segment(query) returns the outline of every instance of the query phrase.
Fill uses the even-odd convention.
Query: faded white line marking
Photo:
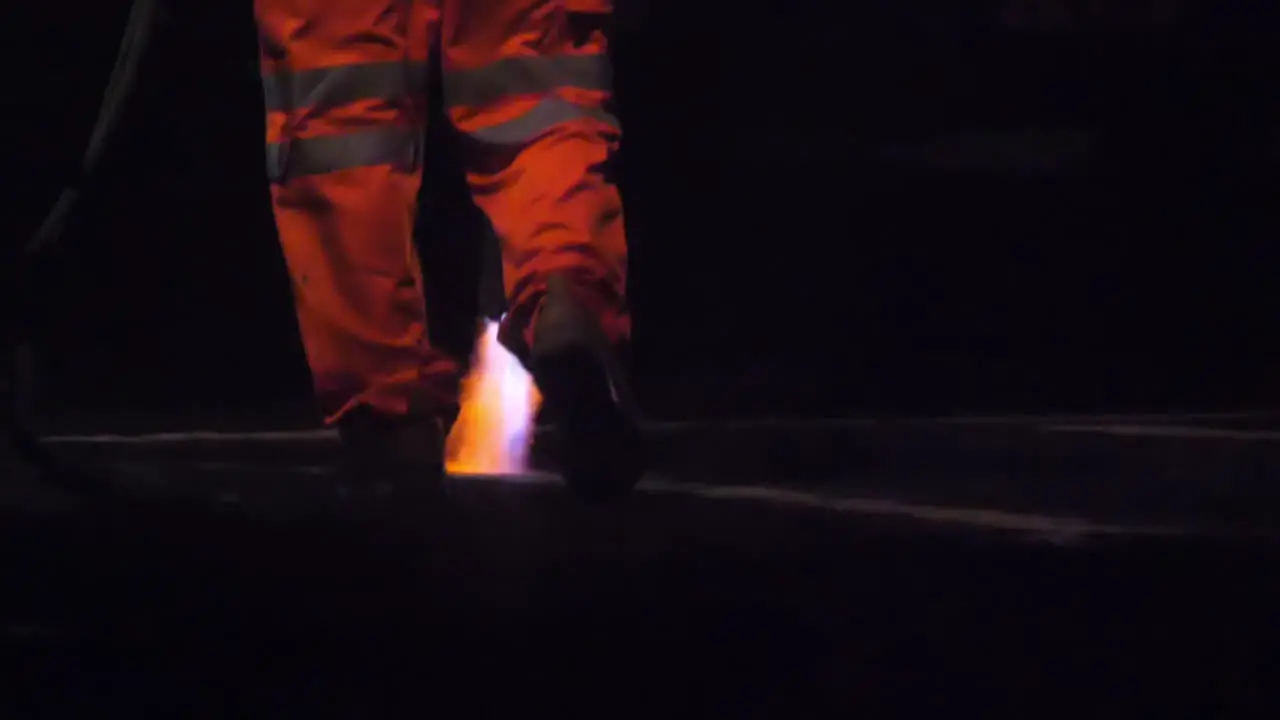
[[[1277,414],[1257,413],[1203,413],[1201,414],[1169,415],[1153,414],[1119,414],[1075,415],[1069,414],[982,416],[967,416],[928,418],[917,420],[909,419],[902,421],[909,424],[921,423],[956,424],[1076,424],[1089,423],[1093,424],[1136,423],[1170,423],[1175,422],[1188,423],[1222,421],[1257,420],[1277,417]]]
[[[1131,425],[1060,425],[1044,428],[1051,432],[1086,434],[1102,434],[1115,436],[1190,439],[1216,439],[1272,441],[1280,440],[1280,432],[1264,430],[1238,430],[1181,426]]]
[[[337,470],[333,467],[322,465],[310,465],[296,464],[281,466],[228,462],[200,461],[185,464],[186,466],[199,471],[227,471],[231,472],[249,470],[260,472],[264,470],[277,470],[283,473],[316,476],[327,476],[336,474]]]
[[[316,476],[331,476],[339,474],[339,470],[333,466],[312,464],[290,464],[280,465],[264,463],[245,463],[210,461],[185,462],[183,466],[202,471],[252,471],[256,472],[269,471],[285,474]],[[502,475],[467,473],[450,473],[449,477],[454,480],[464,482],[503,482],[542,483],[559,482],[559,476],[552,473],[530,471],[516,475]]]
[[[909,503],[889,499],[830,495],[789,488],[765,486],[719,485],[689,482],[676,482],[650,475],[637,486],[637,491],[655,494],[683,495],[712,500],[748,501],[777,506],[803,507],[856,515],[870,515],[899,518],[931,523],[1032,533],[1064,544],[1085,536],[1114,535],[1168,536],[1202,534],[1187,527],[1152,525],[1126,525],[1099,523],[1083,518],[1054,516],[997,510],[979,507],[962,507]],[[191,463],[193,468],[232,471],[254,470],[313,476],[337,474],[334,468],[321,465],[278,465],[218,462]],[[545,472],[529,472],[518,475],[452,475],[453,481],[462,483],[477,482],[547,485],[560,483],[559,476]]]
[[[790,428],[794,429],[875,428],[902,428],[935,425],[1009,425],[1048,426],[1050,430],[1065,432],[1126,432],[1125,428],[1173,432],[1192,430],[1201,433],[1226,433],[1233,437],[1244,435],[1280,436],[1280,432],[1223,430],[1210,428],[1187,428],[1184,424],[1191,423],[1230,420],[1262,419],[1277,416],[1261,413],[1207,413],[1182,415],[1047,415],[965,416],[892,420],[868,418],[858,419],[801,420],[774,418],[727,421],[691,421],[646,423],[645,428],[650,431],[665,432],[693,429],[729,430]],[[119,434],[80,434],[53,436],[45,439],[51,443],[88,444],[165,444],[190,442],[331,442],[338,438],[334,429],[317,428],[309,430],[237,432],[193,431],[125,435]]]
[[[473,474],[467,473],[449,473],[450,478],[459,482],[486,482],[532,484],[555,484],[560,482],[560,476],[554,473],[538,471],[528,471],[515,475]]]
[[[193,442],[330,442],[338,440],[337,430],[327,429],[316,429],[314,430],[251,432],[222,432],[200,431],[131,435],[102,434],[98,435],[76,435],[54,436],[46,438],[44,442],[63,444],[118,444],[157,445]]]
[[[642,484],[642,490],[692,495],[712,499],[750,500],[777,505],[802,506],[862,515],[890,516],[936,523],[1028,532],[1054,536],[1113,535],[1181,535],[1190,533],[1189,529],[1169,526],[1100,524],[1084,519],[1002,511],[985,508],[971,508],[916,504],[876,498],[830,496],[798,490],[760,486],[724,486],[651,480]]]

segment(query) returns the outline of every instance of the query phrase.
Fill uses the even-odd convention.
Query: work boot
[[[420,415],[393,416],[362,406],[346,414],[338,423],[339,435],[347,455],[347,491],[358,499],[367,500],[390,496],[405,497],[434,496],[443,493],[444,475],[444,442],[447,432],[444,420],[436,416]]]
[[[568,277],[552,276],[535,320],[529,366],[542,395],[545,417],[553,423],[559,434],[560,467],[567,485],[583,498],[595,501],[612,499],[629,493],[644,472],[643,448],[637,421],[637,413],[626,374],[595,316],[574,296]]]

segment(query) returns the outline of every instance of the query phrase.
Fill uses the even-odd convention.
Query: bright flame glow
[[[450,474],[495,475],[519,474],[527,469],[528,450],[531,440],[530,432],[541,397],[531,377],[516,358],[498,343],[498,323],[486,319],[478,339],[471,371],[461,385],[461,411],[446,444],[446,468]]]

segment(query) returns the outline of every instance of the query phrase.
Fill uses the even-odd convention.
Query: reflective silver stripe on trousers
[[[558,88],[571,87],[589,90],[608,91],[612,84],[612,69],[607,56],[596,54],[577,55],[536,56],[508,58],[481,68],[465,70],[448,70],[443,76],[444,101],[451,107],[483,107],[510,97],[549,93]]]
[[[388,125],[339,134],[269,143],[267,147],[267,164],[269,177],[275,182],[294,177],[330,173],[353,168],[383,165],[391,165],[407,172],[415,168],[420,161],[421,132],[410,128]]]
[[[604,123],[619,131],[621,126],[613,115],[602,109],[579,106],[555,96],[544,99],[529,111],[513,119],[494,126],[469,132],[468,136],[485,143],[497,145],[517,145],[529,142],[560,124],[574,120],[588,118]]]
[[[465,70],[450,70],[444,73],[443,82],[446,105],[455,108],[482,108],[510,98],[534,95],[545,96],[536,106],[521,116],[493,127],[469,132],[468,136],[486,143],[501,145],[521,144],[532,140],[559,124],[578,119],[591,118],[617,129],[621,126],[614,116],[603,109],[579,106],[552,94],[557,88],[574,88],[605,92],[612,87],[612,69],[607,56],[600,54],[583,54],[508,58],[481,68]]]
[[[262,77],[265,104],[267,112],[286,111],[302,108],[329,109],[367,99],[397,99],[415,92],[425,93],[428,74],[426,64],[418,62],[392,61],[388,62],[348,65],[296,71],[285,70]]]

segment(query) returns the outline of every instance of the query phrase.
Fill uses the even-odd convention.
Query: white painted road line
[[[1058,425],[1044,428],[1050,432],[1085,434],[1099,434],[1124,437],[1139,437],[1169,439],[1220,439],[1250,441],[1280,441],[1280,432],[1267,430],[1243,430],[1182,426],[1136,425]]]
[[[1076,537],[1092,535],[1113,535],[1173,536],[1191,534],[1190,529],[1171,526],[1101,524],[1079,518],[1051,516],[978,508],[956,507],[909,503],[877,498],[831,496],[800,490],[763,486],[729,486],[653,480],[642,483],[640,489],[651,492],[692,495],[709,499],[757,501],[773,505],[800,506],[858,515],[871,515],[901,518],[938,524],[959,525],[989,529],[1020,531],[1056,537]]]
[[[881,498],[840,496],[782,487],[766,486],[718,485],[689,482],[674,482],[650,475],[637,486],[639,492],[654,494],[691,496],[709,500],[752,502],[781,507],[809,508],[852,515],[890,517],[934,524],[1023,532],[1051,538],[1070,539],[1092,536],[1181,536],[1203,534],[1190,528],[1168,525],[1128,525],[1101,523],[1082,518],[1007,511],[978,507],[961,507],[911,503]],[[192,468],[221,471],[270,470],[283,474],[318,476],[336,474],[333,468],[320,465],[271,465],[244,463],[191,463]],[[476,482],[547,485],[560,483],[559,476],[543,472],[532,472],[515,476],[465,475],[454,476],[455,482]]]
[[[1268,418],[1273,416],[1251,413],[1184,415],[1099,415],[1087,416],[1053,415],[1036,416],[1032,415],[949,417],[891,420],[862,419],[801,420],[769,418],[735,421],[699,421],[646,423],[644,429],[659,433],[692,430],[807,429],[878,428],[899,429],[931,426],[1018,425],[1056,432],[1085,433],[1103,433],[1160,437],[1199,438],[1280,439],[1280,431],[1222,429],[1210,427],[1196,427],[1197,423]],[[240,432],[190,431],[130,435],[114,434],[79,434],[48,437],[45,441],[56,444],[107,444],[158,445],[196,442],[215,443],[286,442],[331,442],[337,439],[336,430],[320,428],[308,430]]]
[[[245,432],[225,432],[199,431],[130,435],[105,434],[52,436],[43,440],[52,444],[101,444],[154,445],[177,444],[193,442],[223,443],[270,442],[333,442],[338,440],[337,430],[328,429],[313,430]]]

